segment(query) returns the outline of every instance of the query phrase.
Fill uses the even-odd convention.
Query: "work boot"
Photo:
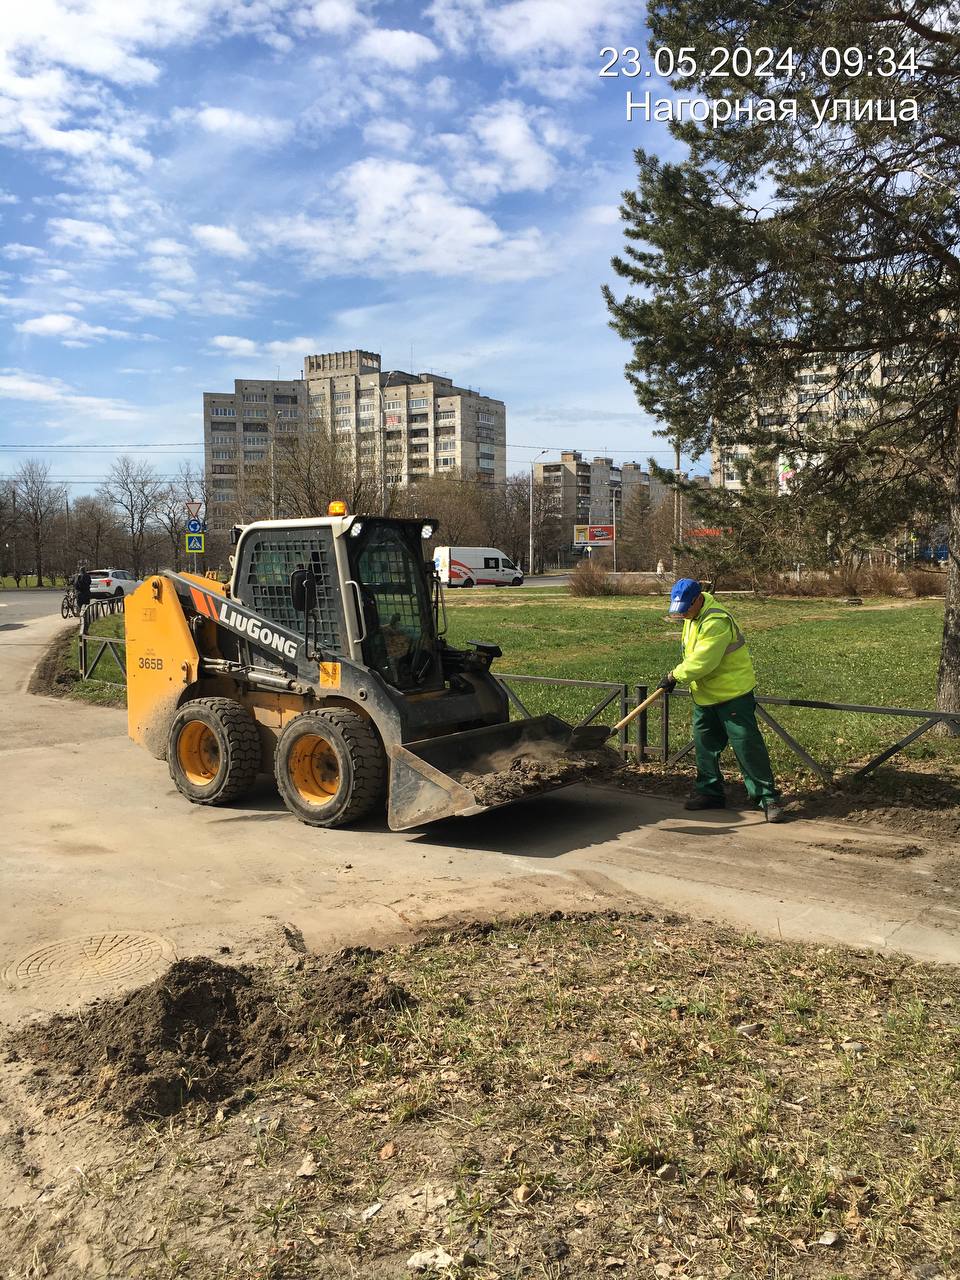
[[[771,801],[764,804],[764,810],[766,822],[771,823],[779,823],[785,820],[785,813],[781,806],[779,801]]]
[[[725,799],[712,797],[699,793],[694,793],[687,800],[684,805],[684,810],[693,811],[712,809],[722,809],[726,807],[725,803]]]

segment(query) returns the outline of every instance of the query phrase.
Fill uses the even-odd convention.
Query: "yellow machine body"
[[[168,728],[185,688],[197,679],[199,664],[198,648],[173,583],[162,576],[152,576],[125,599],[128,735],[158,758],[164,758]],[[202,585],[208,591],[215,590],[224,595],[224,586],[209,579],[185,574],[181,575]]]

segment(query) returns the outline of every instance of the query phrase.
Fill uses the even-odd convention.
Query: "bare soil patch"
[[[273,1012],[243,1026],[261,1026],[271,1061],[274,1017],[299,1038],[294,1051],[228,1100],[191,1096],[172,1118],[108,1126],[110,1099],[96,1084],[102,1041],[77,1031],[70,1052],[46,1063],[50,1079],[88,1053],[71,1085],[90,1100],[85,1113],[52,1087],[37,1095],[26,1057],[0,1065],[0,1271],[10,1275],[158,1280],[385,1280],[413,1274],[482,1280],[591,1280],[606,1274],[673,1280],[810,1280],[955,1277],[960,1267],[960,1115],[954,1102],[960,1070],[960,976],[954,971],[866,953],[779,944],[699,923],[649,915],[572,917],[556,914],[507,924],[470,926],[397,951],[349,951],[324,964],[293,948],[288,963],[227,977],[219,964],[190,962],[169,985],[194,1012],[176,1020],[163,1052],[197,1044],[182,1028],[225,1023],[207,1010],[214,991],[228,1001],[267,991]],[[154,987],[86,1015],[103,1027],[133,1008],[148,1039],[174,1007]]]
[[[66,625],[52,640],[34,670],[28,685],[28,693],[46,696],[64,697],[79,680],[79,674],[71,668],[70,661],[71,644],[77,630],[76,623]]]

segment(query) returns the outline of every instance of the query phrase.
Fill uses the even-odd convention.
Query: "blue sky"
[[[628,349],[608,327],[599,285],[614,278],[608,261],[621,245],[618,195],[633,182],[634,146],[671,147],[661,125],[625,121],[625,80],[598,79],[600,46],[644,45],[644,7],[633,0],[436,0],[431,4],[363,0],[31,0],[6,8],[0,38],[0,239],[0,473],[8,476],[25,456],[44,456],[78,493],[106,472],[111,455],[50,446],[105,444],[143,455],[171,475],[183,459],[199,461],[201,391],[229,388],[236,377],[297,376],[304,353],[359,347],[381,351],[385,368],[441,371],[508,403],[508,469],[521,469],[542,446],[612,452],[619,461],[667,453],[636,406],[622,373]]]

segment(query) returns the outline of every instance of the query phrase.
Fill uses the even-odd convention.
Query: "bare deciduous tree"
[[[50,481],[50,466],[35,459],[28,459],[21,464],[14,479],[14,487],[18,518],[22,520],[33,547],[35,572],[38,586],[42,586],[43,578],[45,544],[53,522],[62,514],[66,498],[66,486]]]
[[[104,499],[114,504],[121,516],[127,536],[131,570],[139,578],[144,567],[148,536],[151,525],[157,523],[159,504],[166,486],[150,464],[123,455],[114,463],[100,492]]]

